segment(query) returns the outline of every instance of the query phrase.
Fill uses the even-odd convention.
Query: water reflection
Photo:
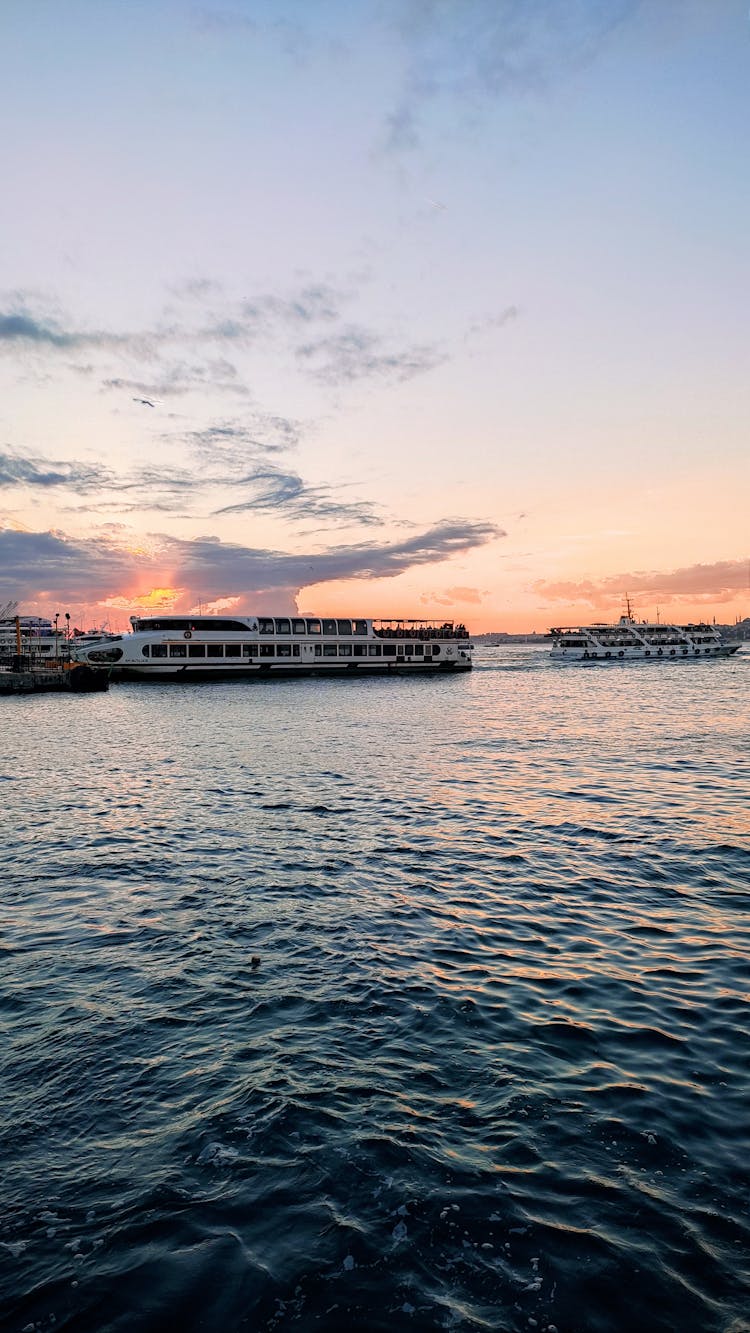
[[[749,771],[735,722],[749,668],[741,659],[655,672],[555,670],[535,651],[492,655],[464,679],[200,688],[118,686],[102,697],[13,701],[4,742],[14,780],[3,789],[16,835],[0,852],[5,888],[0,1018],[6,1025],[6,1088],[0,1146],[7,1160],[0,1241],[13,1266],[0,1280],[0,1304],[16,1327],[68,1322],[75,1330],[156,1328],[179,1309],[182,1327],[471,1328],[722,1329],[743,1316],[750,1295],[739,1259],[750,1247],[747,1213],[747,843],[735,796]],[[42,743],[61,707],[86,761],[70,770]]]

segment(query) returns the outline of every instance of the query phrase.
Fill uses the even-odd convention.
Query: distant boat
[[[552,640],[551,659],[558,662],[611,663],[648,660],[668,662],[731,656],[741,646],[739,642],[724,641],[716,627],[705,623],[679,625],[635,620],[629,611],[614,624],[594,623],[586,626],[553,628],[549,631]]]
[[[325,618],[308,616],[167,616],[131,617],[132,632],[83,645],[80,638],[71,640],[71,652],[75,661],[112,666],[113,675],[131,679],[175,681],[312,675],[346,677],[368,674],[404,674],[466,671],[472,668],[472,645],[465,625],[418,619]]]
[[[105,641],[121,637],[114,632],[103,628],[93,628],[89,630],[80,630],[74,629],[72,632],[72,641],[75,645],[80,648],[89,646],[93,644],[99,644]]]
[[[51,619],[35,616],[12,616],[0,619],[0,657],[5,658],[16,654],[18,650],[18,638],[20,633],[21,652],[40,658],[54,658],[64,641],[63,631],[56,631]]]

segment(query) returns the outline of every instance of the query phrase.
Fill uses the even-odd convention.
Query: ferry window
[[[382,650],[383,656],[396,656],[396,643],[383,643]]]
[[[320,657],[322,654],[322,649],[320,644],[314,644],[313,647],[315,657]]]
[[[306,621],[307,629],[307,633],[311,635],[321,635],[321,621],[317,619],[311,619]]]
[[[337,657],[337,646],[334,644],[323,644],[323,656],[330,657]]]
[[[332,619],[325,619],[322,621],[323,633],[327,635],[335,635],[337,631],[336,621]]]
[[[259,618],[259,632],[262,634],[274,634],[274,623],[273,619],[263,618]]]
[[[352,655],[352,649],[351,645],[340,644],[338,649],[339,655],[343,657]]]
[[[276,629],[276,633],[280,635],[289,635],[291,631],[290,619],[277,619],[275,623]]]
[[[224,654],[223,644],[210,643],[206,645],[206,652],[208,657],[222,658]]]
[[[151,644],[151,658],[167,658],[167,645],[163,644]]]
[[[148,643],[142,647],[142,655],[148,658],[150,649]]]
[[[423,655],[424,651],[424,647],[422,643],[416,643],[414,646],[414,651],[415,655]]]
[[[352,631],[351,620],[338,620],[337,625],[338,635],[351,635]]]
[[[205,658],[205,644],[188,644],[188,658]]]
[[[300,645],[296,644],[292,644],[292,657],[300,657],[301,653],[300,649]]]
[[[241,656],[242,651],[240,643],[234,643],[225,645],[225,656],[237,657]]]
[[[250,643],[245,643],[242,647],[243,657],[252,657],[257,655],[257,645]]]
[[[277,645],[277,656],[281,658],[287,658],[291,657],[291,645],[281,643]]]
[[[435,644],[437,645],[433,645],[433,656],[439,655],[441,650],[439,645]]]
[[[88,656],[90,661],[105,662],[115,662],[121,659],[123,655],[122,649],[117,648],[111,648],[95,651],[91,651]]]
[[[353,631],[355,635],[367,635],[367,623],[363,620],[355,620],[353,623],[354,629]]]
[[[369,656],[377,657],[381,656],[381,645],[370,644],[368,649],[369,653]]]
[[[292,630],[295,635],[300,634],[306,634],[306,625],[304,619],[296,618],[292,620]]]
[[[355,644],[353,650],[354,656],[359,657],[363,657],[367,656],[367,645],[363,644]]]
[[[271,644],[261,644],[259,647],[259,656],[263,658],[275,657],[275,645]]]
[[[414,650],[414,646],[411,642],[404,645],[404,651],[406,655],[413,655]]]

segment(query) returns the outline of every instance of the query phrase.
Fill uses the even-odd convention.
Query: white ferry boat
[[[723,641],[716,627],[705,623],[680,625],[638,621],[629,614],[620,617],[616,624],[596,623],[586,626],[553,628],[550,632],[552,643],[550,658],[559,662],[607,663],[639,660],[671,661],[730,656],[741,646],[738,642]]]
[[[313,675],[348,677],[365,674],[466,671],[472,668],[472,645],[465,625],[419,619],[324,618],[309,616],[160,616],[131,618],[132,632],[91,645],[71,644],[73,659],[93,665],[110,665],[114,677],[144,680],[199,680],[250,677]]]
[[[52,621],[47,618],[35,616],[12,616],[0,620],[0,657],[5,658],[16,654],[18,650],[18,639],[20,631],[21,653],[37,659],[52,659],[61,653],[65,638],[62,630],[56,631]]]

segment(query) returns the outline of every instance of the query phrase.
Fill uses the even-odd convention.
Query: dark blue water
[[[750,749],[747,732],[750,652],[723,662],[593,668],[553,667],[539,650],[484,651],[473,674],[457,678],[114,687],[104,696],[41,696],[1,700],[3,841],[0,856],[0,1328],[93,1330],[476,1329],[602,1333],[747,1330],[750,1326],[750,958]]]

